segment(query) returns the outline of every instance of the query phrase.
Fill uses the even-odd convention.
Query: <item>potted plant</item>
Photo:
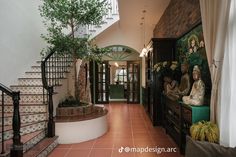
[[[217,125],[209,121],[200,121],[194,124],[190,127],[190,133],[191,137],[195,140],[206,141],[216,143],[218,143],[219,139],[219,129]]]
[[[48,49],[53,49],[62,54],[70,54],[73,59],[75,77],[74,80],[74,100],[78,105],[80,104],[79,89],[79,80],[77,76],[77,69],[76,64],[78,59],[98,60],[101,59],[102,55],[110,50],[103,48],[99,48],[90,40],[86,37],[76,36],[76,30],[81,26],[86,26],[91,24],[98,25],[102,23],[102,17],[105,15],[109,8],[106,0],[101,1],[99,0],[42,0],[42,4],[39,8],[41,16],[45,19],[44,23],[47,28],[48,34],[41,36],[48,43]],[[70,32],[70,35],[67,33]],[[70,93],[67,94],[70,95]]]

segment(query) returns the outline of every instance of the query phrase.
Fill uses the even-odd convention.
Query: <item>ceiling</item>
[[[139,52],[143,49],[144,42],[146,46],[150,40],[153,36],[153,31],[164,11],[169,4],[170,0],[118,0],[119,9],[120,17],[120,21],[114,24],[102,33],[96,37],[96,42],[100,47],[104,47],[112,45],[123,45],[128,46],[134,49]],[[144,16],[143,10],[147,10]],[[146,25],[139,25],[143,22]],[[145,20],[142,20],[142,17],[145,17]],[[145,32],[144,30],[145,27]]]

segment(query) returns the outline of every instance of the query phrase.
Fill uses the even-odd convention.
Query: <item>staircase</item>
[[[82,37],[87,36],[91,39],[95,38],[96,36],[100,34],[105,30],[107,29],[115,23],[120,20],[118,7],[118,3],[117,0],[107,0],[110,5],[108,11],[108,12],[104,17],[103,15],[102,23],[100,25],[96,25],[80,26],[79,27],[76,33],[76,35]]]
[[[47,97],[47,92],[43,88],[41,73],[41,61],[37,61],[35,65],[31,67],[31,70],[25,73],[24,77],[18,79],[18,83],[9,87],[13,91],[20,91],[20,97],[19,106],[21,126],[20,130],[21,140],[23,147],[24,157],[47,156],[57,145],[57,137],[45,138],[47,135],[48,112]],[[3,123],[2,123],[4,119],[4,132],[3,136],[4,140],[4,154],[0,154],[0,156],[9,156],[10,148],[12,144],[13,132],[12,122],[13,118],[13,101],[11,97],[5,94],[4,95],[4,100],[2,103],[2,94],[1,92],[0,105],[0,113],[1,117],[0,122],[1,126],[0,131],[2,135]],[[55,86],[60,86],[63,79],[66,79],[66,73],[69,72],[72,61],[67,59],[58,57],[50,61],[50,67],[46,67],[48,69],[47,73],[51,72],[50,79],[56,83]],[[2,143],[1,144],[0,152],[2,152]],[[2,112],[4,109],[4,116],[2,116]],[[0,140],[2,142],[2,137],[1,135]],[[52,70],[54,71],[49,71],[49,68]],[[2,106],[3,102],[5,104]]]
[[[71,56],[61,56],[54,52],[50,52],[43,62],[38,61],[32,66],[30,71],[25,72],[24,77],[18,79],[18,83],[10,86],[10,89],[0,84],[0,137],[0,157],[4,157],[8,156],[15,157],[21,156],[28,157],[46,157],[57,145],[57,136],[55,136],[55,124],[53,118],[53,112],[52,95],[54,94],[53,89],[62,85],[62,81],[66,78],[72,64]],[[101,25],[97,26],[96,25],[80,26],[76,33],[80,37],[89,35],[90,39],[94,38],[119,20],[118,5],[117,0],[106,0],[111,4],[107,15],[103,17],[103,21]],[[20,93],[13,91],[19,91]],[[23,148],[23,154],[21,153]]]

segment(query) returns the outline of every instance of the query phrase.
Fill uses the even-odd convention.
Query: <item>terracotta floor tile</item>
[[[113,157],[181,157],[178,149],[178,153],[163,153],[159,154],[155,153],[145,153],[125,152],[119,153],[119,148],[124,147],[134,148],[136,147],[140,148],[153,147],[165,147],[163,148],[172,147],[176,147],[176,145],[169,135],[167,135],[162,127],[153,127],[152,123],[141,105],[135,104],[127,104],[121,102],[104,105],[109,111],[107,116],[109,128],[107,133],[100,137],[94,140],[77,144],[65,145],[59,145],[50,155],[50,157]]]
[[[123,151],[121,152],[120,153],[118,149],[113,149],[112,156],[113,157],[135,157],[135,153],[129,152],[125,152]]]
[[[111,157],[112,153],[112,149],[92,149],[91,153],[90,153],[89,157]]]
[[[137,153],[136,152],[135,157],[158,157],[157,153],[152,152],[154,153],[145,152],[143,153]]]
[[[181,153],[162,153],[157,155],[159,156],[157,157],[184,157],[179,154]]]
[[[150,147],[148,148],[156,147],[156,145],[150,140],[145,141],[147,140],[138,140],[140,141],[135,141],[134,144],[135,147],[143,148]]]
[[[91,150],[92,149],[73,149],[69,150],[68,155],[67,153],[66,157],[88,157]]]
[[[112,149],[114,144],[114,141],[110,140],[99,140],[101,141],[96,141],[93,147],[94,148],[103,148]]]
[[[122,147],[134,147],[133,140],[132,139],[128,139],[122,138],[124,139],[116,139],[114,143],[114,148],[117,149],[121,148]]]
[[[56,147],[59,148],[71,148],[72,146],[72,144],[60,144]]]
[[[69,151],[69,149],[57,148],[55,148],[52,153],[50,153],[48,157],[65,157],[65,156]]]
[[[95,142],[95,140],[91,140],[91,141],[84,142],[76,144],[72,144],[71,148],[74,149],[91,149],[93,146]]]

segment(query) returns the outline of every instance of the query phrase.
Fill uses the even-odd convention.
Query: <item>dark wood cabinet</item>
[[[166,133],[170,135],[179,147],[180,145],[181,147],[181,132],[182,128],[181,121],[181,106],[177,101],[173,101],[164,96],[163,95],[163,99],[165,99],[165,104],[162,105],[165,105],[165,111],[164,109],[165,117],[165,125]]]
[[[149,44],[148,47],[149,51],[146,58],[146,92],[148,92],[144,95],[147,95],[146,102],[146,110],[154,126],[157,125],[163,125],[163,112],[161,104],[161,94],[163,90],[163,84],[162,80],[153,70],[153,66],[157,63],[165,61],[171,61],[175,60],[175,41],[177,40],[170,38],[153,38]]]
[[[202,120],[206,120],[207,121],[209,120],[210,110],[209,106],[204,106],[206,105],[200,106],[195,106],[184,104],[180,101],[173,101],[168,98],[164,96],[161,97],[165,100],[163,105],[165,105],[165,111],[164,109],[165,115],[165,121],[164,119],[165,124],[164,126],[167,134],[169,134],[179,147],[181,153],[184,153],[186,140],[186,135],[190,135],[189,130],[189,129],[192,124]]]

